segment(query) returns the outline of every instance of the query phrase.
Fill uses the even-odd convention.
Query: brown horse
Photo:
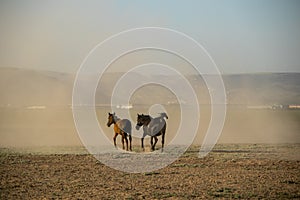
[[[122,137],[122,144],[124,150],[125,148],[124,143],[124,139],[126,143],[126,149],[128,152],[128,143],[127,134],[129,137],[130,147],[130,151],[132,151],[132,142],[131,129],[132,131],[131,122],[127,119],[120,119],[114,114],[116,113],[110,114],[112,113],[108,113],[108,119],[107,126],[110,127],[113,123],[114,125],[114,130],[115,134],[113,138],[115,147],[117,147],[116,143],[116,139],[119,133]]]
[[[162,136],[162,147],[161,151],[163,152],[165,136],[166,128],[166,122],[164,118],[168,119],[168,116],[165,114],[167,113],[161,113],[159,117],[155,118],[153,118],[149,115],[145,115],[143,114],[139,115],[138,113],[137,120],[136,128],[138,131],[140,127],[143,126],[143,135],[141,139],[141,145],[144,151],[144,137],[147,135],[151,136],[150,145],[151,143],[151,150],[153,151],[155,150],[155,146],[158,140],[157,136]],[[155,140],[153,144],[153,139]]]

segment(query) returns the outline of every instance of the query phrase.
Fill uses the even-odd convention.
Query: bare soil
[[[45,153],[27,153],[13,152],[6,149],[1,149],[0,160],[0,199],[213,199],[217,198],[234,199],[300,199],[300,172],[299,145],[218,145],[209,155],[203,158],[198,158],[198,148],[194,147],[190,149],[174,163],[160,170],[148,173],[132,174],[114,170],[97,161],[93,156],[86,153],[51,154]]]

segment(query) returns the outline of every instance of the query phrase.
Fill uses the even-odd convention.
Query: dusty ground
[[[17,153],[7,149],[2,149],[0,156],[0,199],[119,199],[213,199],[218,198],[263,199],[300,199],[300,145],[218,145],[206,158],[197,158],[198,148],[192,148],[173,164],[163,169],[151,173],[131,174],[114,170],[102,164],[89,154],[81,153],[74,154],[30,153]]]

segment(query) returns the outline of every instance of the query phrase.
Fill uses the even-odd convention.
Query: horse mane
[[[142,115],[147,118],[153,119],[150,115]]]
[[[143,124],[147,126],[150,122],[150,120],[151,122],[153,118],[149,115],[143,115],[142,113],[142,117],[147,119],[149,121],[145,124]]]
[[[120,120],[121,119],[114,114],[113,116],[114,118],[115,123],[116,122]]]

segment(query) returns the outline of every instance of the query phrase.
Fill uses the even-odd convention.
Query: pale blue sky
[[[222,1],[218,0],[200,1],[160,1],[156,0],[146,1],[132,1],[126,0],[118,1],[49,1],[29,0],[25,1],[9,0],[0,2],[0,67],[6,67],[29,68],[56,71],[76,72],[87,53],[96,45],[111,35],[127,29],[146,26],[156,26],[174,29],[190,35],[205,47],[214,59],[222,73],[271,72],[300,72],[300,1],[294,0],[234,0]]]

